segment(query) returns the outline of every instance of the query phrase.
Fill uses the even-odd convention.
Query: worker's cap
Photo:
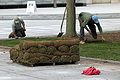
[[[19,22],[19,17],[15,17],[14,20],[14,21],[17,25]]]
[[[95,23],[99,23],[98,18],[95,14],[94,16],[93,14],[92,19]]]
[[[15,16],[17,17],[14,17],[14,20],[19,20],[19,17]]]

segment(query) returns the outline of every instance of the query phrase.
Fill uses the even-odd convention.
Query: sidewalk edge
[[[80,59],[88,60],[101,62],[106,63],[108,63],[120,65],[120,61],[107,60],[95,58],[84,57],[80,56]]]

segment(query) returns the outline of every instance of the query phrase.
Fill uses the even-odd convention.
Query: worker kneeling
[[[26,36],[25,31],[26,31],[25,27],[25,23],[24,23],[23,19],[16,17],[15,17],[13,21],[12,27],[12,31],[14,32],[10,33],[9,38],[13,38],[18,39],[20,37],[25,37]]]

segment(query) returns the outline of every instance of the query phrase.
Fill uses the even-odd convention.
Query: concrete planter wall
[[[93,3],[111,3],[111,0],[93,0]]]
[[[120,0],[111,0],[111,3],[116,3],[120,2]]]
[[[92,4],[92,0],[86,0],[87,5],[88,4]]]
[[[26,41],[18,45],[11,49],[10,50],[10,59],[14,62],[19,63],[25,65],[32,66],[42,64],[51,63],[55,64],[56,63],[73,63],[79,61],[80,58],[79,53],[79,40],[58,40],[56,41],[52,41],[36,42]]]
[[[37,4],[49,4],[54,3],[54,0],[0,0],[0,5],[12,5],[16,4],[14,5],[19,4],[19,5],[22,4],[27,4],[27,1],[36,1]],[[76,0],[76,3],[85,3],[89,4],[96,3],[94,4],[101,3],[119,3],[120,1],[120,0]],[[66,3],[66,0],[56,0],[57,3]]]
[[[85,0],[87,4],[101,4],[104,3],[102,4],[107,3],[120,3],[120,0]]]
[[[27,4],[27,1],[36,1],[37,4],[49,4],[54,3],[54,0],[0,0],[0,4],[3,5],[17,4]],[[56,0],[57,3],[66,3],[66,0]],[[86,1],[84,0],[76,0],[76,3],[84,3]]]

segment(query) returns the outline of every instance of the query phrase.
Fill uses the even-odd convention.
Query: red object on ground
[[[89,75],[99,75],[100,74],[100,70],[97,70],[97,69],[93,67],[90,67],[88,68],[84,70],[83,70],[82,74]]]

